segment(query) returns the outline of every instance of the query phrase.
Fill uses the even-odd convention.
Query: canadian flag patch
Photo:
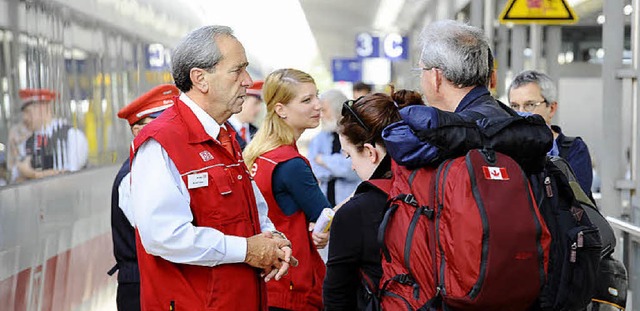
[[[498,167],[482,166],[485,179],[494,180],[509,180],[509,176],[505,167]]]

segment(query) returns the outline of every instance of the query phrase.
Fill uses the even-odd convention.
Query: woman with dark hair
[[[338,124],[338,132],[343,151],[352,161],[352,167],[364,182],[359,185],[353,197],[338,210],[333,220],[329,245],[329,257],[327,263],[327,272],[323,289],[323,300],[326,310],[364,310],[372,301],[371,292],[376,291],[382,273],[380,253],[380,246],[377,240],[377,230],[383,216],[391,179],[391,160],[387,154],[381,135],[382,131],[387,125],[400,120],[399,109],[407,105],[423,104],[420,93],[411,91],[401,90],[393,93],[393,97],[386,94],[378,93],[367,95],[356,100],[347,101],[343,104],[342,117]]]

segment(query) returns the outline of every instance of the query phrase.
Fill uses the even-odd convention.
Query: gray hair
[[[343,103],[347,101],[347,97],[340,91],[336,89],[332,89],[325,92],[320,95],[320,100],[326,102],[330,105],[333,115],[336,120],[340,119]]]
[[[212,26],[205,26],[192,31],[186,35],[176,47],[172,54],[172,73],[176,86],[183,92],[187,92],[192,89],[193,84],[190,77],[190,71],[194,68],[200,68],[208,71],[212,71],[216,64],[220,62],[223,56],[218,47],[215,38],[222,35],[226,35],[234,38],[232,28],[225,26],[214,25]]]
[[[527,84],[532,83],[536,83],[540,87],[541,93],[547,104],[550,104],[557,101],[557,89],[553,80],[546,74],[542,72],[533,70],[527,70],[518,74],[513,80],[508,90],[508,95],[512,89],[515,89]]]
[[[445,78],[460,87],[477,86],[487,86],[490,80],[491,72],[489,61],[490,46],[482,30],[453,20],[443,20],[426,25],[421,34],[422,49],[421,54],[421,61],[425,68],[437,68],[441,70]]]

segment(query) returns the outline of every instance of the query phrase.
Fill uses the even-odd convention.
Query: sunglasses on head
[[[354,104],[364,97],[365,96],[362,96],[357,99],[353,100],[348,100],[343,103],[343,107],[341,113],[342,116],[346,118],[347,114],[351,114],[362,127],[368,132],[370,132],[370,128],[366,125],[356,112],[352,108]]]

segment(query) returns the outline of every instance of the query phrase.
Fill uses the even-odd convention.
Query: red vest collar
[[[214,140],[205,130],[201,122],[194,113],[189,106],[179,99],[179,97],[174,97],[175,105],[173,106],[176,112],[176,114],[180,115],[185,122],[186,127],[189,134],[189,143],[201,143],[210,140]]]

